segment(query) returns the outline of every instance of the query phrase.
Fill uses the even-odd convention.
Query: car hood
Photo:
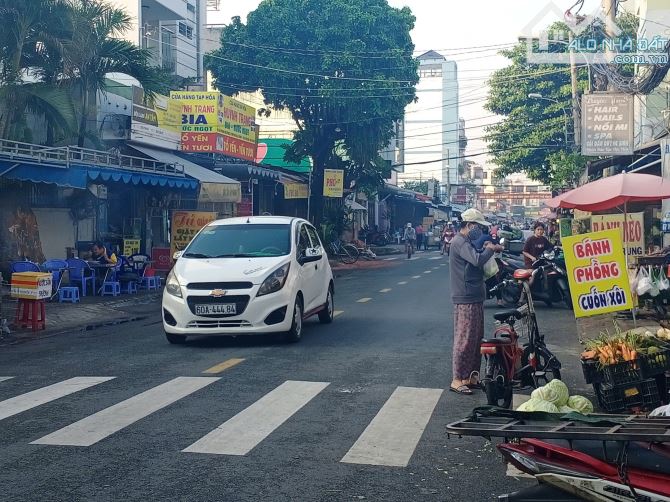
[[[259,284],[275,269],[289,261],[289,256],[278,256],[280,257],[248,258],[223,258],[205,259],[179,258],[175,266],[175,272],[181,285],[197,282],[228,282],[249,281],[255,284]]]

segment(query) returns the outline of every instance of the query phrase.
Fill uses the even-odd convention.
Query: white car
[[[314,227],[309,222],[298,218],[273,216],[259,216],[217,220],[205,226],[179,256],[167,278],[162,301],[163,326],[169,343],[184,343],[189,335],[241,335],[285,332],[288,341],[299,341],[302,335],[303,320],[317,313],[322,323],[332,323],[334,310],[334,287],[332,273],[325,250]]]

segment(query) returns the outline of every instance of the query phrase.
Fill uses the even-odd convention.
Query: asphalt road
[[[482,392],[468,398],[447,391],[450,380],[452,317],[448,283],[448,262],[433,251],[409,260],[400,258],[386,262],[384,268],[337,273],[335,298],[338,315],[331,326],[307,321],[302,342],[288,346],[271,337],[198,339],[183,346],[168,346],[162,332],[157,304],[155,319],[55,337],[2,349],[0,359],[0,501],[30,501],[119,500],[242,501],[483,501],[522,487],[527,481],[509,477],[493,447],[484,440],[447,438],[443,427],[486,401]],[[574,321],[566,309],[543,309],[538,314],[541,328],[565,365],[565,379],[574,391],[581,391]],[[487,329],[496,306],[487,304]]]

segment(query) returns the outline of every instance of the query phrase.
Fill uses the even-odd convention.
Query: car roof
[[[232,225],[247,224],[290,224],[295,221],[306,221],[299,218],[284,216],[250,216],[246,217],[236,217],[216,220],[208,224],[208,226]]]

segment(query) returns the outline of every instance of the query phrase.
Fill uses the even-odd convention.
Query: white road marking
[[[399,259],[399,257],[395,256],[394,257],[390,257],[382,259],[385,261],[391,261]]]
[[[339,316],[339,315],[343,314],[344,311],[339,310],[335,310],[333,313],[333,316],[334,318]]]
[[[59,382],[0,402],[0,420],[7,418],[30,409],[74,393],[104,382],[114,379],[116,377],[76,377]]]
[[[387,293],[393,290],[391,289],[393,288],[385,288],[378,291],[381,293]]]
[[[396,284],[400,285],[406,285],[407,283],[407,281],[401,281]]]
[[[443,391],[442,389],[398,387],[393,393],[362,434],[341,461],[345,463],[402,467],[407,466]]]
[[[431,257],[428,259],[433,260],[437,260],[442,259],[442,256],[433,256],[435,257]]]
[[[0,382],[12,379],[13,378],[15,377],[9,376],[1,376],[0,378]]]
[[[418,279],[422,277],[420,275],[416,275],[411,277],[414,279]]]
[[[431,270],[427,270],[427,271],[422,272],[425,274],[430,274],[431,272]]]
[[[357,303],[365,303],[369,302],[372,298],[366,297],[364,298],[360,298],[362,299],[357,300]]]
[[[31,444],[61,445],[74,446],[90,446],[153,413],[220,379],[219,377],[178,377],[98,412],[70,425],[32,442]]]
[[[192,453],[204,453],[224,455],[245,455],[309,402],[328,386],[329,382],[286,381],[279,386],[202,438],[182,451]]]

